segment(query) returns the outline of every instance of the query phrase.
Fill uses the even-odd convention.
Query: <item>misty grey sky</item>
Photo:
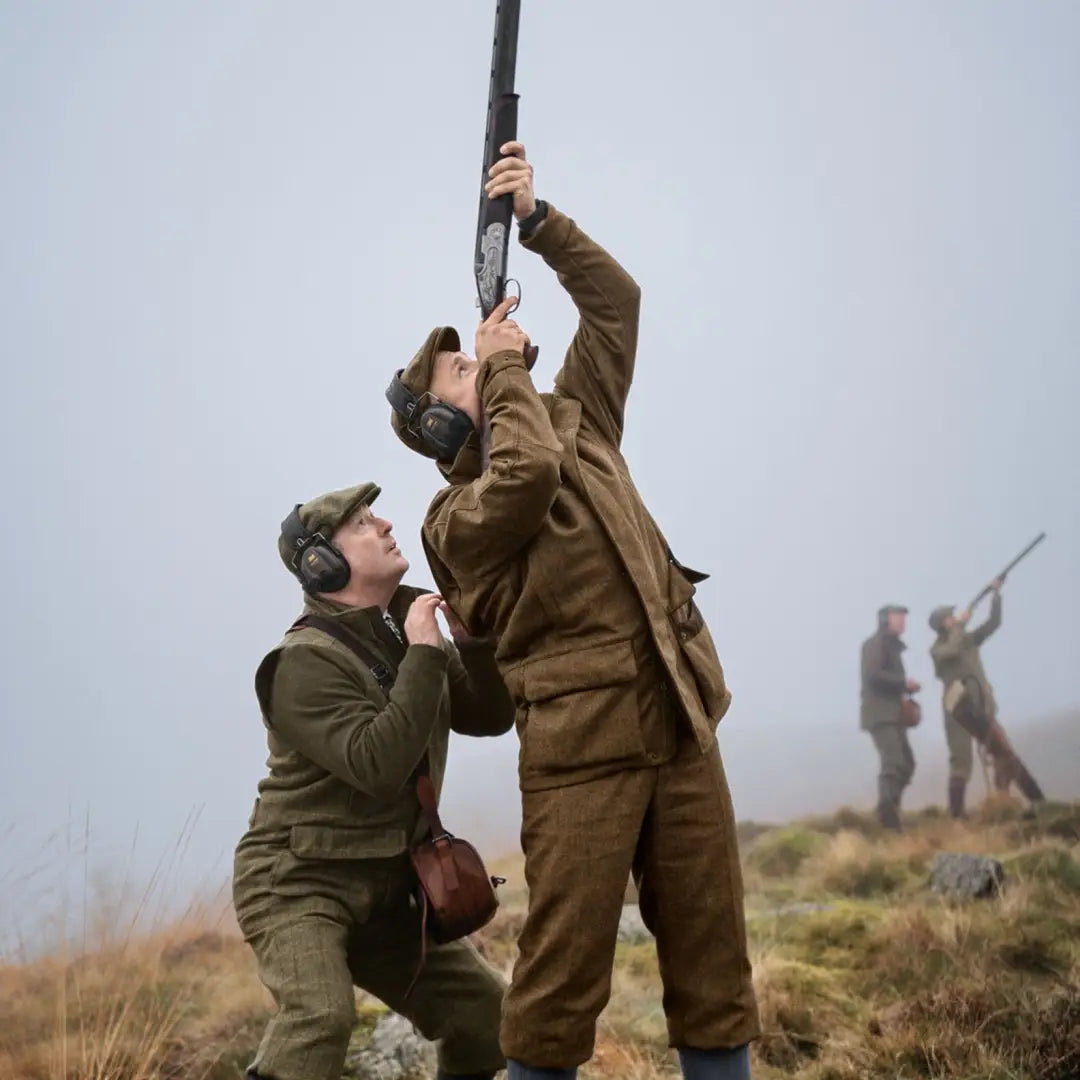
[[[536,169],[537,189],[620,258],[643,286],[643,325],[624,448],[639,487],[682,561],[713,574],[698,592],[735,694],[720,737],[740,817],[798,813],[768,765],[823,741],[850,748],[819,781],[819,805],[864,773],[865,802],[873,798],[873,748],[857,727],[858,649],[883,601],[910,604],[908,669],[932,685],[925,617],[934,604],[964,600],[1041,528],[1050,539],[1008,584],[1004,628],[984,652],[1006,720],[1014,721],[1080,701],[1080,439],[1075,428],[1080,387],[1080,4],[1013,0],[634,3],[627,0],[524,0],[519,55],[520,131]],[[12,576],[3,633],[0,843],[22,859],[49,830],[88,811],[97,849],[125,851],[138,824],[140,850],[155,858],[201,805],[192,863],[227,866],[263,769],[265,742],[251,687],[255,665],[298,611],[300,596],[275,557],[277,526],[296,500],[374,478],[419,584],[431,584],[416,535],[438,474],[392,438],[382,389],[436,322],[475,325],[471,260],[492,16],[491,0],[421,0],[415,3],[0,2],[0,155],[4,520]],[[454,742],[447,792],[447,823],[505,847],[515,842],[514,735],[487,744]],[[575,324],[573,309],[542,262],[515,246],[510,267],[525,291],[519,319],[543,348],[536,381],[546,390]],[[914,746],[921,759],[945,755],[934,684]]]

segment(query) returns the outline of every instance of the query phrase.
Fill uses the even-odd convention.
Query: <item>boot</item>
[[[954,776],[949,778],[948,789],[948,804],[951,817],[958,820],[967,819],[965,808],[966,778]]]
[[[883,827],[900,833],[901,825],[899,810],[903,786],[894,775],[883,775],[878,777],[878,793],[877,816],[878,820]]]
[[[678,1051],[683,1077],[687,1080],[751,1080],[750,1057],[748,1044],[732,1049],[701,1050],[681,1047]]]
[[[436,1074],[435,1080],[494,1080],[496,1073],[490,1072],[467,1074],[451,1074],[439,1069]]]
[[[577,1068],[564,1069],[556,1068],[535,1068],[524,1065],[512,1060],[507,1060],[507,1080],[576,1080]]]
[[[897,832],[902,832],[902,828],[898,804],[890,801],[882,801],[878,803],[877,812],[877,817],[880,824],[885,828]]]

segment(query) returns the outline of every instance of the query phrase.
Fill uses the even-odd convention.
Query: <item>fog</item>
[[[698,591],[735,697],[719,735],[739,818],[780,818],[874,799],[876,758],[858,723],[858,650],[885,601],[910,605],[908,670],[927,684],[924,722],[912,738],[922,778],[942,776],[946,751],[928,653],[930,608],[965,601],[1041,529],[1049,538],[1007,583],[1004,625],[983,652],[1009,730],[1078,703],[1080,573],[1080,302],[1080,6],[1062,2],[637,3],[626,0],[524,0],[518,66],[520,125],[538,190],[620,259],[643,287],[642,329],[624,447],[638,486],[681,561],[712,574]],[[431,585],[417,533],[439,475],[392,437],[383,388],[435,324],[476,325],[471,263],[493,6],[490,2],[348,3],[0,3],[0,153],[4,499],[3,526],[12,578],[3,633],[0,887],[87,831],[97,857],[149,869],[195,813],[182,878],[225,875],[263,772],[267,748],[251,684],[257,664],[298,612],[301,596],[275,555],[277,527],[294,503],[354,482],[376,480],[417,585]],[[445,822],[494,851],[516,845],[516,737],[452,742]],[[543,262],[515,246],[510,264],[524,291],[519,321],[543,347],[535,379],[547,390],[576,316]]]

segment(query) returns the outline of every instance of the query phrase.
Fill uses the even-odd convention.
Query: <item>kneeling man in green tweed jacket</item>
[[[504,734],[512,726],[514,711],[489,643],[472,640],[437,595],[400,585],[409,564],[391,534],[391,523],[374,515],[371,505],[381,489],[370,483],[321,496],[295,509],[283,524],[278,551],[305,591],[304,615],[259,665],[255,687],[269,739],[268,771],[235,856],[233,898],[240,926],[258,961],[259,975],[278,1004],[247,1076],[264,1080],[339,1080],[355,1020],[354,986],[379,998],[439,1045],[439,1077],[491,1078],[505,1063],[498,1043],[504,983],[466,940],[428,947],[426,960],[410,993],[421,955],[420,916],[412,900],[413,875],[408,850],[425,829],[414,781],[425,770],[438,793],[443,779],[450,731],[476,736]],[[454,642],[443,639],[436,620],[437,608],[445,612]]]

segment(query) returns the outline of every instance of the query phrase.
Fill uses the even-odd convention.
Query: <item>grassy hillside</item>
[[[954,824],[931,812],[913,817],[902,837],[882,837],[871,821],[850,811],[779,828],[746,824],[742,827],[751,943],[765,1036],[754,1046],[755,1076],[763,1080],[949,1077],[971,1080],[1067,1080],[1080,1075],[1080,803],[1051,805],[1029,820],[1012,804],[987,805],[971,825]],[[0,965],[0,1077],[10,1080],[220,1080],[240,1077],[267,1018],[269,1003],[256,980],[250,956],[233,932],[200,916],[149,933],[117,932],[77,955],[57,955],[29,964]],[[678,1075],[674,1057],[666,1048],[655,952],[651,942],[619,946],[611,1001],[601,1021],[596,1056],[582,1075],[640,1080]],[[939,849],[992,853],[1005,863],[1009,884],[1000,899],[964,903],[943,901],[926,888],[930,861]],[[491,962],[508,972],[524,904],[519,860],[507,859],[498,867],[509,879],[498,919],[476,939]],[[369,1027],[379,1004],[361,1000],[361,1027]]]

